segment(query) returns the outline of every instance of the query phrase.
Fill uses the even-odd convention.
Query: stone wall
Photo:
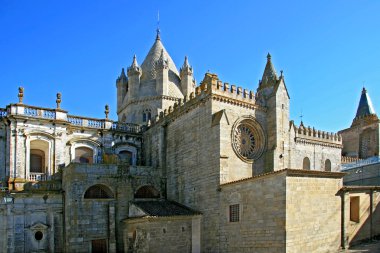
[[[197,232],[199,238],[199,231],[193,231],[193,222],[197,220],[198,218],[191,216],[174,216],[172,217],[149,217],[129,219],[125,221],[127,227],[124,229],[125,241],[125,245],[124,252],[134,252],[138,253],[151,252],[173,253],[180,252],[200,252],[194,244],[197,240],[192,233]],[[194,229],[198,229],[195,225]]]
[[[284,170],[228,184],[221,185],[220,212],[220,251],[228,252],[336,252],[340,246],[340,207],[341,199],[337,194],[342,185],[342,173],[319,172],[296,170]],[[230,222],[229,217],[230,205],[240,204],[240,218],[238,222]]]
[[[345,195],[346,225],[346,233],[348,244],[353,245],[359,243],[364,240],[368,240],[370,237],[370,197],[369,193],[351,193]],[[380,236],[380,192],[374,192],[373,195],[372,226],[373,230],[373,236]],[[356,209],[356,207],[352,206],[352,198],[359,198],[358,215],[359,220],[354,220],[350,217],[352,212],[356,212],[351,209]]]
[[[285,252],[286,233],[285,229],[286,211],[286,174],[283,172],[278,174],[263,176],[234,183],[222,185],[221,190],[219,218],[220,218],[220,251],[223,252]],[[240,208],[240,218],[238,222],[229,222],[229,211],[230,205],[239,204]]]
[[[340,248],[341,222],[341,200],[339,195],[337,194],[342,186],[342,178],[329,178],[322,173],[318,177],[306,176],[302,177],[292,176],[286,178],[286,252],[317,252],[335,252]]]
[[[62,214],[63,206],[62,195],[59,193],[45,191],[45,192],[11,194],[15,198],[13,203],[5,204],[3,201],[4,194],[0,193],[1,200],[0,209],[0,252],[35,252],[39,251],[50,252],[63,252],[63,243],[64,223]],[[35,234],[39,232],[42,236],[40,238]]]

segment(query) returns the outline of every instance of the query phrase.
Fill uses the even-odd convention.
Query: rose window
[[[238,120],[235,124],[233,128],[232,137],[232,145],[235,152],[242,160],[248,162],[252,162],[260,157],[264,149],[265,143],[265,138],[264,133],[260,125],[256,120],[249,118],[250,119],[243,118],[242,120]]]

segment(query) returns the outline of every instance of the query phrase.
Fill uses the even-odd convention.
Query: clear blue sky
[[[222,81],[255,90],[266,64],[266,54],[270,52],[277,71],[284,70],[285,79],[291,98],[291,118],[299,123],[302,110],[305,124],[324,130],[337,131],[349,126],[355,114],[364,80],[377,112],[380,111],[380,1],[376,0],[264,1],[115,1],[55,1],[47,0],[29,1],[0,0],[0,108],[18,101],[17,89],[21,84],[25,89],[25,104],[55,108],[55,93],[62,92],[62,107],[71,114],[104,118],[104,104],[110,104],[112,118],[116,119],[116,90],[115,81],[122,68],[130,65],[135,53],[140,65],[154,41],[158,9],[160,13],[161,40],[179,69],[186,54],[193,66],[197,82],[201,81],[205,72],[209,71],[219,75]]]

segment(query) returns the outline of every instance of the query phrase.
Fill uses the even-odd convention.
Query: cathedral
[[[186,56],[179,71],[157,33],[154,42],[142,63],[134,55],[130,64],[116,79],[118,120],[108,118],[110,108],[106,104],[103,119],[72,115],[61,106],[61,94],[57,93],[56,104],[51,109],[23,103],[28,91],[19,87],[18,102],[0,107],[0,179],[2,199],[0,207],[0,252],[334,252],[347,247],[357,236],[368,237],[366,231],[354,230],[352,203],[376,205],[380,200],[379,190],[344,188],[340,170],[342,153],[349,155],[357,150],[343,145],[345,132],[337,134],[301,124],[297,125],[289,118],[290,100],[283,71],[278,74],[268,53],[262,77],[255,92],[224,82],[215,73],[206,73],[199,85],[195,82],[192,68]],[[360,156],[378,154],[378,151],[362,147],[372,132],[367,130],[361,136]],[[380,233],[379,226],[371,227],[371,234]],[[362,118],[360,112],[353,126]]]

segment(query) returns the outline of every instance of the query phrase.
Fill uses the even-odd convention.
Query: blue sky
[[[158,9],[160,13],[161,40],[179,69],[186,54],[194,69],[197,82],[201,81],[208,70],[218,75],[222,81],[255,90],[263,72],[266,61],[266,54],[270,52],[277,71],[284,70],[285,79],[291,98],[291,118],[299,124],[301,111],[305,124],[324,130],[335,131],[349,127],[355,114],[363,83],[369,92],[376,110],[380,111],[380,32],[380,1],[375,0],[266,1],[114,1],[52,1],[45,0],[27,1],[0,0],[0,108],[17,101],[17,89],[21,84],[25,89],[25,104],[55,108],[55,93],[62,92],[62,107],[74,115],[104,118],[104,104],[110,104],[111,118],[116,119],[116,90],[115,81],[122,68],[130,65],[135,53],[140,65],[154,41]]]

